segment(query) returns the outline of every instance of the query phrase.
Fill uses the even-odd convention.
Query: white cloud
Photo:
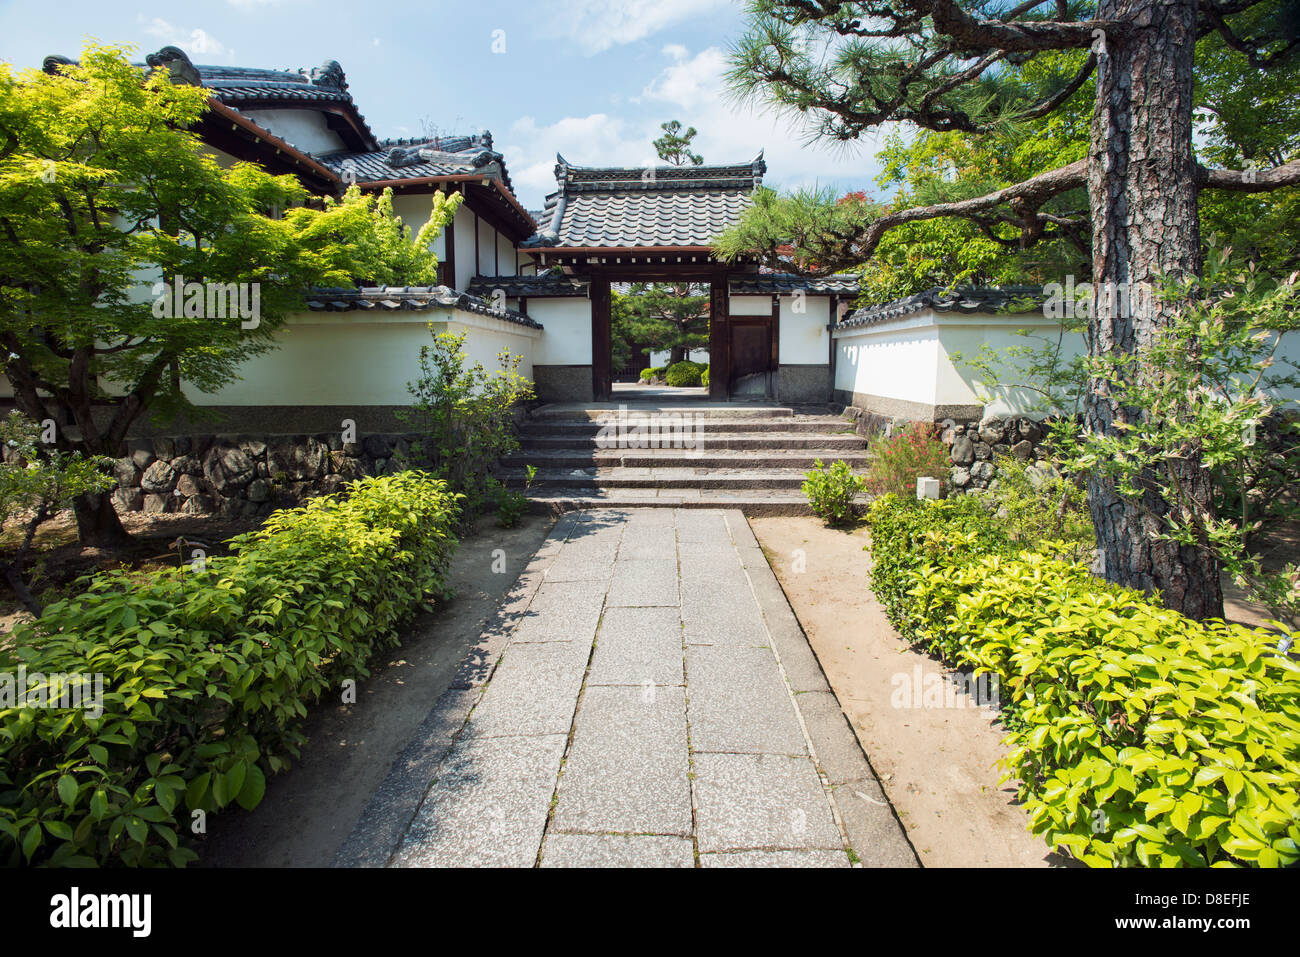
[[[661,134],[660,123],[673,119],[699,130],[691,148],[709,164],[746,163],[763,150],[768,169],[764,182],[783,189],[823,186],[874,191],[873,179],[880,169],[874,156],[883,141],[883,131],[846,148],[806,142],[806,137],[792,120],[739,104],[727,95],[724,76],[727,66],[726,52],[715,46],[692,54],[686,47],[672,43],[661,51],[667,61],[636,96],[620,105],[617,115],[594,113],[584,117],[565,117],[548,125],[529,115],[515,122],[504,139],[510,144],[503,148],[514,185],[529,206],[540,206],[540,196],[553,190],[555,157],[557,151],[575,165],[655,165],[660,163],[651,144]]]
[[[502,148],[516,191],[525,193],[527,202],[540,206],[540,197],[555,189],[554,167],[556,154],[562,154],[568,161],[577,165],[634,165],[650,163],[654,158],[653,151],[639,124],[630,125],[623,119],[602,112],[582,117],[565,117],[552,124],[539,124],[534,117],[526,116],[516,121],[508,131],[509,143]]]
[[[233,57],[234,52],[210,34],[200,28],[189,30],[176,26],[161,18],[154,17],[144,26],[144,33],[161,41],[165,45],[172,45],[180,47],[190,56]]]
[[[728,5],[731,0],[562,0],[557,11],[547,19],[559,34],[575,41],[585,54],[591,55],[617,46],[635,42],[673,25]]]
[[[662,51],[671,61],[644,89],[637,101],[663,114],[659,122],[674,118],[699,130],[692,147],[709,163],[744,162],[763,150],[768,169],[766,181],[787,188],[849,183],[869,190],[880,166],[874,158],[884,140],[884,131],[878,131],[846,146],[809,141],[798,120],[747,104],[741,104],[729,95],[724,75],[728,67],[727,53],[719,47],[708,47],[693,56],[681,45],[668,45]]]

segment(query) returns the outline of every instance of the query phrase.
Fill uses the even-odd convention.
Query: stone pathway
[[[744,518],[740,511],[634,508],[565,514],[533,558],[454,683],[439,700],[336,857],[339,866],[916,866],[915,857]]]

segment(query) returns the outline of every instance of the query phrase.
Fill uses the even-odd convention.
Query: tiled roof
[[[266,69],[220,66],[196,65],[202,85],[213,91],[213,95],[227,105],[238,106],[249,101],[273,99],[298,100],[308,102],[330,102],[353,103],[340,67],[336,73],[315,69],[309,74],[305,71],[283,71]],[[329,61],[337,68],[337,61]]]
[[[491,298],[496,290],[501,289],[508,298],[528,297],[545,298],[574,297],[585,297],[588,292],[588,283],[565,276],[547,273],[539,276],[524,275],[487,277],[478,275],[468,284],[467,293],[484,298]]]
[[[806,277],[788,273],[761,274],[732,278],[730,282],[731,294],[748,295],[781,294],[800,290],[815,294],[856,294],[859,289],[859,277],[855,274],[841,274],[820,278]]]
[[[928,309],[943,313],[992,313],[1003,312],[1022,313],[1038,311],[1045,299],[1041,286],[1005,286],[1001,287],[956,287],[948,289],[938,287],[892,302],[860,308],[845,318],[838,326],[842,328],[869,325],[912,314]]]
[[[438,137],[425,140],[388,140],[380,142],[378,151],[342,152],[316,158],[346,180],[348,170],[353,171],[357,182],[415,179],[463,174],[477,174],[498,180],[509,190],[513,190],[501,154],[494,151],[491,132],[486,131],[472,136]]]
[[[358,310],[403,311],[419,311],[434,308],[451,308],[492,317],[535,329],[543,329],[542,325],[524,314],[511,310],[497,310],[486,300],[477,296],[457,292],[445,286],[380,286],[355,288],[324,288],[310,290],[307,299],[307,308],[317,312],[340,312]]]
[[[750,164],[723,166],[624,168],[576,168],[558,155],[555,171],[558,190],[547,197],[545,208],[537,219],[541,229],[522,246],[538,248],[564,248],[709,247],[717,235],[736,222],[766,170],[761,154]]]

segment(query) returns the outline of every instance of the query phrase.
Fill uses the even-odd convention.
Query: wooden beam
[[[446,285],[451,288],[456,289],[455,254],[455,226],[454,217],[452,221],[448,223],[444,232],[445,237]]]
[[[609,278],[603,277],[592,277],[589,289],[592,306],[592,368],[593,396],[596,401],[608,401],[612,396],[611,344],[611,300]]]
[[[775,373],[779,368],[779,332],[780,310],[780,296],[775,293],[772,297],[772,303],[770,327],[770,370]]]
[[[709,339],[710,365],[710,376],[709,395],[711,399],[726,400],[729,396],[730,364],[729,337],[729,282],[726,270],[719,269],[711,276]]]

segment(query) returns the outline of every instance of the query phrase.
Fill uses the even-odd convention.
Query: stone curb
[[[725,513],[732,540],[740,554],[815,754],[817,767],[828,786],[828,797],[834,803],[850,844],[864,867],[920,867],[919,859],[884,792],[777,579],[742,512],[729,510]]]

